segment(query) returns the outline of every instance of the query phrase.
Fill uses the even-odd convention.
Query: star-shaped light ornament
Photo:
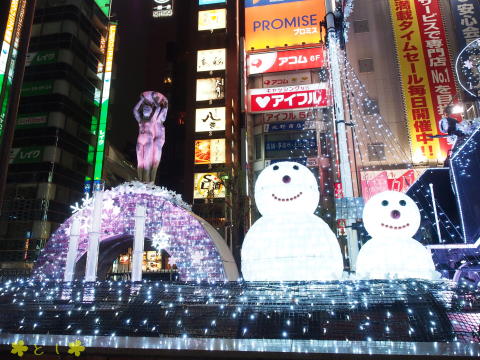
[[[464,63],[464,67],[466,67],[468,69],[472,69],[474,65],[472,61],[470,60],[466,60]]]

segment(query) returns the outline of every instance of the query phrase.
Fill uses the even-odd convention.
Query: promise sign
[[[308,108],[314,108],[330,106],[330,101],[326,83],[316,83],[318,84],[303,85],[249,90],[249,111],[255,113]]]
[[[402,83],[402,91],[404,100],[411,147],[413,163],[444,161],[450,147],[444,139],[436,139],[430,137],[439,133],[438,122],[445,107],[453,97],[452,92],[454,87],[445,35],[437,0],[389,0]]]
[[[260,53],[250,54],[247,61],[247,67],[248,75],[276,72],[298,70],[302,70],[325,67],[324,57],[325,49],[321,47],[306,49]]]
[[[324,1],[312,0],[245,0],[245,26],[246,50],[262,49],[307,44],[317,44],[321,41],[320,22],[325,18],[325,10]]]

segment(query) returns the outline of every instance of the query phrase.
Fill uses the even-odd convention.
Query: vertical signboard
[[[1,144],[3,134],[4,124],[7,114],[11,87],[12,85],[21,31],[25,14],[26,0],[12,0],[11,3],[6,26],[5,33],[0,54],[0,142]]]
[[[321,28],[320,23],[325,17],[325,8],[324,1],[312,0],[245,0],[245,26],[246,50],[257,49],[262,49],[287,46],[320,43],[322,37],[320,31]]]
[[[480,4],[478,0],[450,0],[451,4],[452,14],[453,15],[456,28],[457,40],[459,49],[463,49],[467,45],[474,40],[480,37]]]
[[[401,78],[403,94],[412,153],[412,159],[414,163],[429,162],[440,162],[444,160],[450,147],[445,140],[430,137],[439,133],[437,120],[443,111],[444,97],[451,99],[451,89],[454,89],[453,78],[446,68],[450,67],[440,12],[433,10],[438,7],[431,6],[437,0],[429,0],[428,8],[413,0],[389,0]]]
[[[115,23],[110,23],[107,42],[107,47],[105,63],[105,69],[103,83],[99,121],[98,125],[97,142],[95,155],[94,174],[94,180],[101,180],[102,176],[104,157],[105,144],[107,124],[108,117],[109,101],[111,82],[112,71],[114,51],[117,26]]]

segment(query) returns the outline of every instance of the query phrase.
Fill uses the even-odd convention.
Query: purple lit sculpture
[[[140,204],[146,207],[145,235],[148,240],[161,238],[161,247],[171,255],[170,264],[177,264],[180,280],[205,280],[214,281],[237,280],[238,272],[233,258],[223,239],[208,223],[194,215],[178,194],[163,188],[138,182],[124,184],[104,192],[100,244],[100,255],[98,267],[99,278],[105,275],[114,258],[131,246],[135,223],[134,215],[136,206]],[[56,230],[40,254],[36,263],[34,275],[39,278],[62,279],[64,275],[70,230],[74,217],[80,219],[80,236],[76,264],[76,278],[82,277],[82,261],[84,261],[88,242],[88,232],[91,225],[91,217],[93,206],[91,199],[86,199],[73,215]]]

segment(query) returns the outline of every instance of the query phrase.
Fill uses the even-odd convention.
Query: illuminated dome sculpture
[[[438,279],[440,275],[436,272],[430,251],[419,242],[412,238],[419,228],[421,219],[419,210],[415,202],[405,194],[393,191],[384,191],[372,197],[365,205],[363,215],[364,226],[372,238],[363,245],[358,255],[356,268],[358,277],[368,279],[409,278]]]
[[[230,251],[221,236],[207,222],[193,214],[187,204],[182,201],[180,195],[162,188],[137,182],[123,184],[110,190],[104,191],[103,198],[98,275],[99,279],[105,276],[114,258],[131,245],[135,227],[135,209],[137,205],[144,205],[146,209],[145,236],[148,240],[161,238],[163,249],[171,255],[170,262],[178,267],[179,280],[209,280],[214,281],[237,280],[238,272]],[[76,278],[82,275],[88,240],[88,234],[94,202],[88,198],[54,233],[40,254],[35,266],[35,277],[62,279],[64,275],[70,230],[74,218],[80,219],[80,235],[76,260]]]
[[[311,171],[303,165],[293,162],[279,162],[265,168],[259,176],[255,185],[255,199],[257,207],[262,215],[250,229],[245,238],[242,248],[242,271],[244,279],[250,281],[292,281],[315,280],[333,280],[341,278],[343,270],[343,260],[340,248],[335,235],[326,223],[314,213],[319,200],[319,194],[317,182]]]

